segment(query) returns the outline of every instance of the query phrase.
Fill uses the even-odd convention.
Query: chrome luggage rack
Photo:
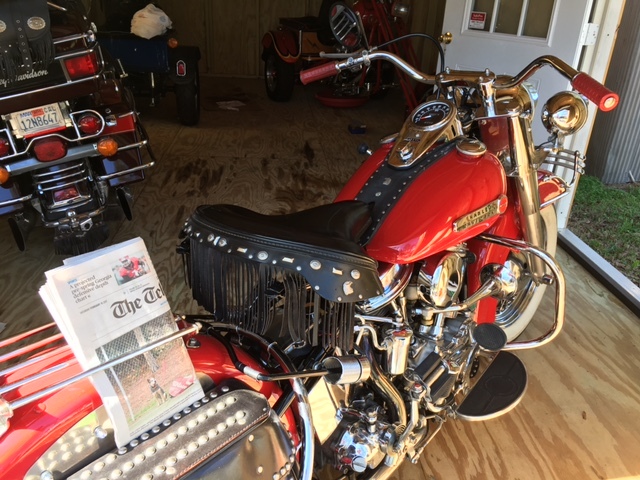
[[[51,358],[70,349],[61,333],[56,333],[44,339],[35,341],[23,347],[19,347],[0,356],[0,364],[3,368],[0,372],[0,436],[9,429],[9,420],[13,417],[15,410],[42,398],[90,376],[124,362],[164,344],[185,336],[198,334],[202,324],[196,323],[188,327],[166,336],[135,350],[120,356],[100,365],[60,381],[50,384],[42,380],[50,375],[63,369],[78,363],[75,357],[67,361],[59,363],[42,371],[11,383],[7,383],[7,376],[20,370]],[[0,342],[0,350],[12,347],[37,335],[57,327],[54,322],[20,334]],[[7,393],[34,382],[44,383],[44,387],[30,394],[10,400],[4,398]],[[29,357],[25,360],[19,361],[24,357]],[[181,319],[177,316],[176,321]]]
[[[570,188],[574,186],[580,175],[584,175],[585,163],[586,157],[581,152],[564,149],[559,149],[554,147],[544,148],[546,156],[540,165],[549,165],[554,172],[559,168],[564,168],[573,172],[573,176],[567,184],[566,186]]]

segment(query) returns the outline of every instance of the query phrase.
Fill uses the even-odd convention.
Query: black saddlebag
[[[71,476],[71,480],[90,478],[117,478],[122,480],[148,478],[196,480],[247,478],[281,478],[297,478],[298,472],[293,441],[263,395],[249,390],[234,390],[226,393],[211,392],[206,397],[124,447],[105,455]]]

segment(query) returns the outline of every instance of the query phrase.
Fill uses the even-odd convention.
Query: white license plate
[[[66,125],[65,117],[59,105],[54,103],[36,108],[13,113],[11,115],[11,123],[16,136],[28,138],[38,134],[64,129]]]

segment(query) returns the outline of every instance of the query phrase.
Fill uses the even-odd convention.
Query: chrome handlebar
[[[495,91],[516,87],[525,81],[539,69],[545,66],[550,66],[569,80],[575,89],[597,105],[603,111],[611,111],[619,104],[619,96],[588,75],[575,69],[560,59],[554,56],[542,56],[534,60],[519,73],[511,78],[502,76],[498,79],[489,69],[482,71],[466,71],[446,69],[441,73],[434,75],[426,74],[418,70],[401,58],[396,55],[386,51],[374,51],[362,50],[348,58],[326,63],[301,72],[300,79],[305,84],[335,75],[343,70],[357,68],[370,65],[371,61],[380,60],[389,61],[400,70],[418,82],[428,84],[436,84],[440,87],[455,86],[471,86],[476,87],[483,97],[485,105],[489,106],[489,114],[495,97]]]

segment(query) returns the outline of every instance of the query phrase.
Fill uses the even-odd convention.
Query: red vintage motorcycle
[[[352,3],[352,9],[343,1],[323,0],[318,17],[280,18],[278,29],[266,33],[262,40],[266,93],[274,101],[287,101],[291,98],[295,82],[295,72],[318,63],[323,63],[336,52],[351,52],[370,45],[388,44],[388,49],[414,66],[418,65],[418,60],[407,33],[406,21],[410,10],[406,4],[389,0],[380,1],[358,0]],[[400,84],[409,109],[416,107],[419,94],[415,92],[408,77],[398,71],[388,62],[380,61],[368,65],[363,69],[342,71],[333,76],[325,88],[317,93],[316,97],[323,105],[339,108],[359,107],[370,99],[384,95],[391,88]],[[393,41],[403,36],[404,41]]]
[[[585,121],[586,105],[580,94],[560,92],[548,100],[541,114],[553,140],[536,149],[531,138],[533,103],[524,81],[544,65],[557,71],[603,110],[613,110],[619,98],[585,74],[552,56],[537,58],[515,77],[495,76],[492,72],[446,71],[434,76],[421,73],[391,53],[362,51],[348,58],[302,73],[304,83],[376,60],[389,61],[418,81],[436,85],[438,94],[412,111],[399,133],[387,138],[353,176],[334,203],[284,216],[266,216],[231,205],[200,205],[184,225],[180,247],[194,298],[213,315],[180,316],[181,331],[207,397],[117,450],[100,400],[86,377],[93,371],[81,373],[66,347],[50,347],[59,335],[35,344],[47,351],[35,355],[32,346],[1,358],[6,363],[27,352],[30,360],[2,371],[0,469],[4,478],[242,478],[255,477],[311,479],[321,467],[352,478],[389,478],[406,457],[415,462],[448,418],[477,421],[504,415],[519,403],[527,382],[526,368],[512,351],[545,345],[558,335],[563,325],[565,283],[552,254],[557,236],[553,203],[566,193],[567,184],[542,166],[560,165],[581,171],[582,156],[562,149],[563,137],[578,130]],[[556,310],[552,327],[537,339],[517,339],[532,318],[548,285],[555,286]],[[0,343],[5,348],[22,337]],[[141,354],[155,345],[130,353]]]

